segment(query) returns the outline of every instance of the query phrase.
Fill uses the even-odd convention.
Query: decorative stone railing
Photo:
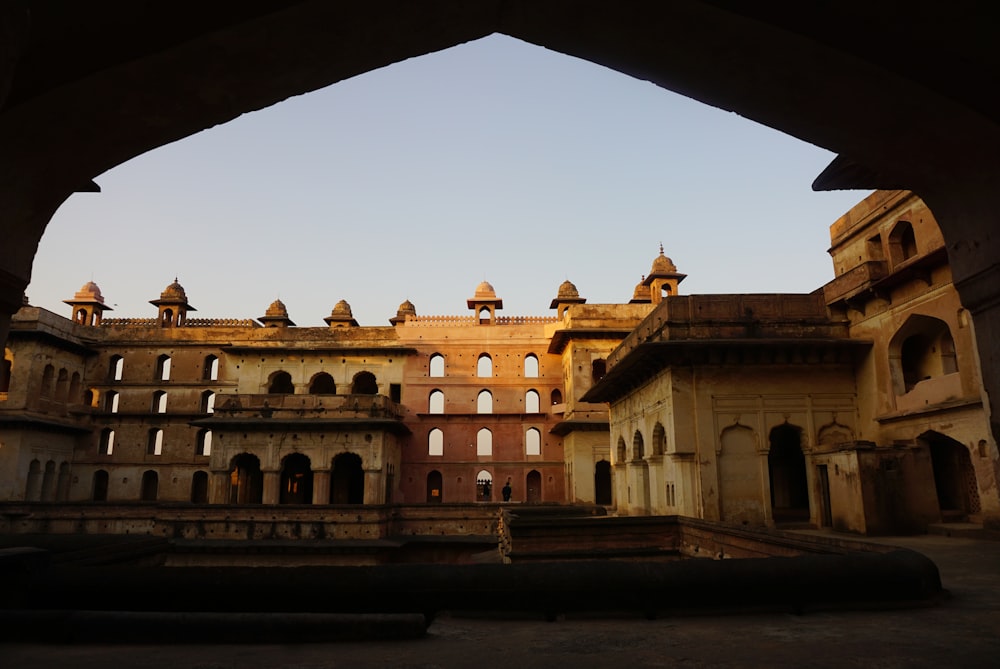
[[[223,394],[217,396],[214,412],[218,418],[237,418],[251,416],[277,419],[300,418],[328,418],[334,415],[338,417],[379,418],[402,419],[402,414],[399,405],[383,395],[350,394],[346,395],[245,394]]]

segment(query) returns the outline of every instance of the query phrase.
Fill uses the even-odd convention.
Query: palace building
[[[218,505],[385,505],[498,503],[509,480],[513,503],[598,504],[620,515],[679,514],[753,526],[808,524],[862,533],[921,530],[933,522],[1000,517],[997,483],[998,453],[985,415],[974,336],[952,282],[942,235],[925,204],[907,191],[876,191],[830,227],[835,279],[810,294],[682,295],[679,287],[685,277],[662,249],[627,301],[589,305],[569,280],[558,287],[549,316],[502,316],[503,301],[486,281],[465,302],[469,315],[423,316],[406,300],[386,326],[360,326],[345,301],[337,302],[323,327],[297,327],[279,299],[255,320],[196,318],[185,289],[175,280],[151,304],[157,311],[144,318],[112,318],[101,290],[90,281],[68,301],[70,319],[27,304],[14,316],[0,371],[0,500],[52,502],[167,502]]]

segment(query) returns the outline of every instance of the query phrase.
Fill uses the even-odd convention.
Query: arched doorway
[[[980,501],[976,476],[968,450],[962,443],[936,432],[928,432],[920,437],[929,446],[937,496],[943,522],[959,522],[967,520],[969,514],[980,512]]]
[[[280,483],[279,504],[312,504],[313,475],[310,459],[301,453],[293,453],[283,458]]]
[[[540,473],[536,470],[531,470],[526,477],[526,494],[525,499],[527,503],[537,503],[542,501],[542,482]]]
[[[594,477],[595,503],[599,505],[609,506],[612,505],[612,470],[611,463],[605,459],[601,459],[595,465]]]
[[[203,471],[196,471],[193,475],[191,489],[191,502],[197,504],[208,504],[208,483],[209,481],[207,472]]]
[[[156,501],[158,494],[158,475],[156,471],[148,470],[142,474],[140,497],[140,501]]]
[[[772,429],[770,435],[770,450],[768,456],[768,466],[771,497],[772,517],[775,522],[804,522],[809,520],[810,515],[808,487],[805,460],[801,447],[802,429],[796,426],[785,423]]]
[[[230,473],[229,480],[229,494],[228,498],[230,504],[262,504],[263,478],[260,466],[260,460],[254,455],[247,453],[243,453],[233,458],[229,469]]]
[[[355,375],[352,383],[351,390],[351,394],[360,394],[373,395],[378,394],[378,386],[376,377],[373,373],[366,371],[362,371]]]
[[[443,481],[441,472],[434,470],[427,475],[427,492],[426,499],[427,503],[441,503],[443,500]]]
[[[364,504],[364,487],[365,483],[361,457],[353,453],[343,453],[334,457],[331,477],[330,504]]]

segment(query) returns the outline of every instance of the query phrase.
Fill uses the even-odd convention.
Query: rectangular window
[[[163,429],[154,429],[149,432],[149,438],[147,448],[147,454],[152,455],[156,455],[158,456],[162,454],[163,436]]]
[[[393,402],[397,404],[401,402],[401,384],[392,383],[394,384],[390,384],[390,398]]]

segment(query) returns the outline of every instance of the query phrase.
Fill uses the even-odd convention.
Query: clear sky
[[[279,297],[298,326],[320,326],[338,300],[347,299],[361,325],[386,325],[404,299],[411,299],[420,315],[463,314],[478,282],[488,279],[505,303],[501,315],[545,315],[560,283],[569,278],[589,302],[626,302],[662,245],[686,278],[681,293],[810,292],[832,279],[828,226],[868,192],[813,193],[809,185],[834,155],[755,123],[590,63],[496,34],[449,50],[399,63],[287,101],[150,152],[97,177],[102,194],[74,194],[55,215],[42,240],[27,293],[31,303],[68,316],[67,300],[88,280],[95,280],[117,317],[154,317],[157,309],[149,304],[177,276],[199,317],[257,318]]]

